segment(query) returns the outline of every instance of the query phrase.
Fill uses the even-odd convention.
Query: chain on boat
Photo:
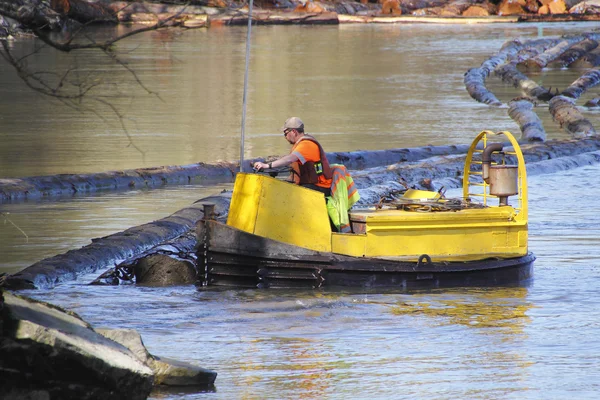
[[[394,191],[385,196],[381,197],[375,208],[378,209],[393,209],[418,212],[433,212],[456,211],[467,209],[471,209],[486,208],[487,206],[480,203],[473,202],[470,198],[446,198],[444,195],[444,188],[439,190],[440,197],[435,199],[409,199],[401,197],[407,190],[400,190]]]

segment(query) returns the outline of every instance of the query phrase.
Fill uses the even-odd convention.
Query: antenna
[[[241,131],[240,154],[240,172],[243,172],[244,153],[245,131],[246,110],[247,106],[247,96],[248,76],[249,66],[251,34],[252,13],[253,5],[253,0],[249,0],[248,21],[247,35],[246,42],[245,65],[244,81],[243,94],[243,106],[242,110]]]

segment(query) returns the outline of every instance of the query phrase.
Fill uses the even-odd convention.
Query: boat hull
[[[437,262],[425,254],[416,262],[387,260],[379,258],[355,257],[306,249],[248,233],[213,220],[198,222],[197,233],[201,243],[198,251],[199,283],[205,286],[217,286],[259,288],[310,288],[333,287],[392,287],[405,289],[468,286],[496,286],[525,284],[532,279],[535,256],[531,253],[522,256],[504,259],[494,258],[464,262]]]

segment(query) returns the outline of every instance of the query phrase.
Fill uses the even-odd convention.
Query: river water
[[[199,393],[192,391],[154,392],[152,399],[314,398],[546,399],[597,399],[600,392],[600,350],[598,306],[600,191],[596,182],[600,165],[529,177],[530,248],[537,256],[534,282],[527,287],[462,289],[400,292],[328,291],[199,290],[192,286],[164,288],[86,286],[93,274],[46,291],[27,291],[23,293],[71,309],[96,326],[138,329],[151,352],[218,371],[215,389]],[[277,129],[288,115],[299,114],[328,151],[406,147],[428,144],[467,143],[482,129],[518,131],[504,109],[491,109],[468,98],[462,82],[463,73],[493,55],[505,40],[590,31],[596,24],[543,24],[448,26],[410,24],[389,26],[293,27],[259,27],[254,34],[246,156],[283,154],[288,150]],[[79,114],[31,94],[5,64],[0,64],[0,169],[0,178],[106,170],[239,158],[239,128],[243,66],[243,28],[225,28],[158,37],[153,33],[127,43],[130,60],[165,102],[135,91],[135,102],[114,99],[128,110],[128,132],[136,145],[132,147],[117,123],[107,125],[88,114]],[[0,231],[0,271],[16,271],[38,260],[88,243],[92,239],[163,217],[199,199],[229,186],[196,185],[1,205],[4,218]],[[581,71],[548,70],[537,75],[542,85],[563,88],[578,77]],[[504,102],[517,95],[514,89],[490,78],[489,88]],[[539,113],[550,139],[565,137],[542,108]],[[40,65],[67,63],[40,51]],[[585,114],[598,128],[598,113]],[[33,44],[12,43],[19,51]]]

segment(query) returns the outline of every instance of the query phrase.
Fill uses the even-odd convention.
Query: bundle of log
[[[391,22],[376,18],[381,16],[396,18],[400,16],[452,18],[461,17],[465,20],[471,18],[515,16],[516,20],[596,20],[600,19],[600,0],[406,0],[256,0],[255,10],[263,23],[275,24],[298,23],[308,24],[331,23],[358,22]],[[165,0],[161,2],[94,0],[0,0],[0,14],[17,20],[35,28],[64,29],[65,24],[59,22],[65,18],[82,23],[98,22],[107,23],[152,23],[173,19],[172,24],[190,27],[207,27],[214,17],[219,25],[231,18],[227,25],[242,23],[247,16],[247,2],[240,0]],[[329,18],[299,18],[296,14],[328,14]]]
[[[511,84],[521,91],[517,97],[508,102],[508,115],[520,125],[523,140],[534,141],[544,141],[546,136],[542,123],[533,108],[540,103],[547,102],[554,121],[570,136],[577,138],[596,135],[595,129],[576,106],[576,101],[586,90],[600,83],[600,52],[598,48],[600,33],[587,33],[586,34],[533,40],[525,42],[512,41],[505,44],[499,52],[482,63],[480,67],[468,70],[465,74],[464,82],[469,95],[479,102],[494,106],[503,106],[502,102],[486,88],[485,81],[492,71],[505,82]],[[537,72],[544,68],[568,68],[571,67],[581,68],[585,73],[561,92],[540,86],[525,74],[529,72]],[[585,106],[595,107],[593,101]]]

